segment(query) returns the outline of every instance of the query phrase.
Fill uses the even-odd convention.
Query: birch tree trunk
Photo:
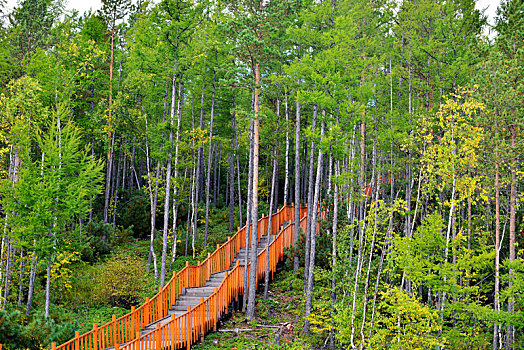
[[[111,25],[110,59],[109,70],[109,89],[108,112],[108,123],[109,129],[111,133],[111,143],[110,150],[107,157],[106,185],[105,190],[104,213],[104,223],[108,223],[108,218],[109,202],[111,191],[111,177],[112,175],[111,170],[113,165],[115,132],[113,129],[112,120],[112,88],[113,74],[114,52],[115,27],[116,17],[116,12],[113,12],[113,15]],[[105,232],[102,238],[105,243],[107,239]]]
[[[173,140],[173,134],[174,119],[176,111],[176,84],[177,76],[176,78],[177,64],[175,60],[173,72],[172,84],[170,118],[170,127],[168,143],[168,157],[166,169],[165,186],[164,211],[163,233],[162,240],[162,252],[161,263],[160,286],[164,288],[166,271],[167,251],[167,244],[169,229],[169,211],[170,205],[172,160]]]
[[[50,292],[51,272],[51,260],[49,257],[48,260],[46,271],[46,277],[45,298],[45,318],[49,317],[50,297]]]
[[[305,248],[305,257],[304,280],[304,294],[308,286],[309,273],[309,269],[310,263],[309,264],[310,255],[311,237],[312,233],[311,229],[314,224],[312,222],[313,218],[312,211],[315,207],[311,204],[314,198],[314,189],[315,179],[313,178],[314,166],[315,142],[311,141],[310,151],[309,168],[309,183],[307,199],[308,208],[307,221]],[[312,132],[316,129],[317,115],[317,105],[315,104],[313,108]]]
[[[20,257],[20,262],[19,277],[19,281],[18,300],[18,306],[20,307],[22,302],[23,292],[23,284],[24,260],[23,261],[24,255],[24,250],[25,249],[21,248]]]
[[[517,188],[516,167],[517,161],[516,156],[512,154],[512,158],[510,161],[510,198],[509,209],[510,213],[509,222],[509,262],[510,264],[514,262],[516,257],[516,212]],[[515,337],[515,327],[511,323],[507,328],[507,349],[514,349]],[[517,132],[515,123],[511,127],[511,146],[512,152],[515,152],[516,140],[516,134]],[[514,312],[515,304],[515,299],[514,295],[510,295],[508,301],[508,313],[512,314]],[[514,285],[515,273],[513,268],[509,268],[509,288],[511,289]]]
[[[156,257],[154,250],[155,223],[156,215],[156,210],[158,190],[158,186],[157,181],[159,173],[159,164],[157,164],[156,176],[155,180],[155,189],[153,193],[153,181],[150,166],[151,162],[149,150],[148,125],[147,118],[145,118],[146,132],[146,163],[148,183],[148,189],[150,200],[150,224],[151,228],[150,237],[150,242],[148,258],[148,272],[150,268],[150,265],[154,257],[155,263],[155,267],[154,271],[155,275],[155,280],[157,280]]]
[[[174,174],[174,180],[178,181],[179,142],[180,136],[180,126],[183,107],[184,86],[184,82],[181,82],[179,87],[178,100],[177,127],[176,131],[175,144]],[[172,229],[173,233],[173,241],[171,258],[169,271],[172,271],[172,266],[175,260],[176,255],[177,235],[176,222],[177,224],[178,198],[178,184],[175,182],[173,190],[173,205],[172,209],[173,213]]]
[[[259,169],[259,120],[258,120],[260,109],[260,86],[261,80],[260,63],[258,60],[255,65],[255,84],[254,103],[253,134],[253,170],[252,193],[252,198],[253,202],[252,207],[252,217],[253,225],[250,257],[250,279],[248,301],[247,310],[246,312],[248,320],[252,320],[255,316],[255,298],[257,283],[257,278],[256,274],[257,268],[258,220],[258,191]]]
[[[284,205],[290,204],[288,203],[289,193],[289,149],[290,145],[289,140],[289,118],[288,101],[287,90],[285,90],[285,102],[286,132],[286,142],[285,165],[285,173],[284,196]]]
[[[310,239],[310,250],[309,252],[310,256],[308,260],[309,264],[308,273],[306,293],[305,319],[304,324],[304,333],[309,334],[311,324],[310,319],[312,304],[312,296],[313,292],[316,244],[317,215],[318,209],[318,205],[320,198],[320,189],[322,173],[322,167],[323,153],[320,147],[318,153],[317,169],[314,194],[313,203],[309,203],[308,207],[312,205],[311,216],[311,228],[309,231],[311,236]],[[321,125],[321,137],[320,142],[321,144],[324,134],[324,123],[322,120]],[[306,249],[306,254],[309,254]]]
[[[215,87],[216,71],[213,76],[212,91],[212,96],[210,116],[210,126],[209,137],[208,156],[207,173],[206,190],[206,202],[205,221],[204,246],[206,246],[207,242],[208,231],[209,223],[210,189],[211,181],[211,166],[213,142],[213,123],[214,115],[215,93]]]
[[[270,269],[269,248],[271,241],[271,225],[273,204],[275,188],[277,169],[277,159],[276,154],[273,154],[273,169],[271,185],[271,194],[270,199],[268,223],[268,233],[267,231],[268,239],[266,245],[266,270],[264,290],[264,300],[267,300],[268,296],[268,290]]]
[[[494,311],[500,311],[500,251],[501,247],[500,236],[500,203],[499,180],[499,160],[498,149],[496,149],[495,154],[495,225],[495,274],[494,297]],[[499,326],[496,322],[494,325],[493,342],[493,350],[497,350],[499,347]]]
[[[34,293],[34,289],[37,263],[38,259],[35,252],[33,250],[32,257],[29,285],[28,288],[28,292],[26,308],[26,315],[28,316],[30,313],[32,306],[33,297]],[[36,244],[36,240],[34,240],[33,246],[37,245]]]
[[[229,196],[229,225],[228,232],[233,234],[234,230],[234,225],[235,215],[234,211],[235,201],[235,197],[234,193],[235,191],[234,187],[235,182],[234,175],[234,168],[235,153],[230,151],[229,156],[229,177],[228,184],[229,188],[228,192]],[[232,149],[234,149],[233,141],[232,143]]]
[[[295,193],[294,214],[294,238],[293,247],[296,251],[298,243],[300,231],[300,209],[301,205],[300,196],[300,134],[301,106],[298,100],[298,92],[297,94],[296,110],[295,141],[295,185]],[[294,259],[294,273],[298,270],[300,262],[298,252],[295,252]]]
[[[246,312],[247,308],[248,296],[248,269],[250,246],[250,235],[252,228],[252,210],[251,212],[252,204],[252,190],[253,168],[253,121],[251,121],[251,124],[249,136],[249,159],[248,182],[247,205],[247,220],[246,227],[245,246],[244,269],[244,283],[243,308],[243,312]]]
[[[3,304],[2,308],[5,309],[7,304],[8,299],[10,292],[11,272],[11,268],[12,262],[11,264],[12,256],[12,239],[8,238],[7,250],[6,259],[5,282],[4,287],[4,293]]]
[[[338,160],[336,160],[334,172],[335,172],[334,190],[333,201],[333,212],[332,245],[332,290],[331,297],[332,301],[331,316],[330,341],[330,348],[333,350],[335,349],[335,323],[334,319],[335,313],[334,307],[336,303],[337,297],[336,291],[337,287],[336,269],[337,267],[337,253],[338,213],[339,191],[339,187],[338,182],[340,171],[340,165]]]

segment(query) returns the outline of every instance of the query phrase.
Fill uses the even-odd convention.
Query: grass
[[[287,266],[275,276],[275,280],[271,282],[267,300],[264,300],[261,292],[257,294],[256,303],[256,318],[249,323],[242,312],[236,311],[223,323],[218,326],[219,331],[210,333],[205,337],[204,342],[194,346],[193,349],[202,350],[229,349],[233,350],[262,349],[286,349],[290,350],[299,349],[311,349],[311,339],[302,335],[304,303],[302,292],[303,284],[301,270],[294,274],[291,266]]]

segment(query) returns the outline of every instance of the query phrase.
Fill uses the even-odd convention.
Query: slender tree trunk
[[[255,111],[253,121],[253,165],[252,198],[253,202],[252,207],[252,217],[253,225],[251,246],[252,250],[250,253],[251,258],[250,273],[250,282],[249,289],[248,304],[246,313],[249,320],[255,319],[255,304],[256,282],[257,260],[258,228],[258,193],[259,171],[259,120],[258,120],[260,109],[260,86],[261,80],[260,63],[258,60],[255,65],[255,80],[254,107]]]
[[[108,223],[111,192],[112,171],[114,159],[114,150],[115,132],[112,132],[110,150],[107,159],[106,183],[105,191],[104,214],[104,218],[103,216],[104,223]],[[107,239],[105,232],[102,238],[105,243]]]
[[[20,257],[20,263],[19,278],[19,282],[18,301],[18,306],[20,307],[22,302],[23,292],[23,281],[24,263],[23,265],[24,259],[23,261],[24,255],[24,250],[25,249],[21,248]]]
[[[362,317],[361,331],[360,329],[362,344],[361,342],[360,348],[362,349],[363,344],[365,344],[364,328],[366,320],[367,307],[368,301],[368,297],[367,297],[369,285],[371,269],[373,254],[376,238],[378,223],[378,205],[375,209],[374,226],[371,244],[370,248],[366,278],[364,290],[364,301]],[[376,184],[374,184],[374,194],[375,200],[378,204],[378,200],[380,181],[376,181]],[[373,178],[376,178],[375,173],[375,164],[373,170]],[[374,147],[374,154],[376,153],[375,146]]]
[[[110,184],[111,182],[111,170],[113,165],[115,132],[113,129],[112,118],[112,88],[113,74],[114,52],[115,25],[116,17],[116,12],[113,13],[111,28],[111,34],[109,71],[109,90],[108,113],[108,126],[111,133],[111,144],[107,159],[106,184],[105,192],[104,213],[104,223],[108,222],[109,201],[111,192]],[[106,237],[105,232],[102,238],[105,243],[107,238]]]
[[[185,255],[187,258],[188,250],[189,234],[190,230],[192,233],[193,222],[192,218],[193,218],[194,199],[194,195],[196,183],[196,167],[193,166],[191,178],[191,185],[188,203],[189,208],[188,209],[186,236],[185,249]],[[193,155],[193,164],[194,166],[196,161],[194,158],[194,153]]]
[[[180,87],[179,85],[178,102],[177,125],[175,141],[175,148],[174,171],[174,179],[178,182],[178,170],[179,152],[180,126],[183,108],[184,82],[181,82]],[[175,181],[173,188],[173,209],[172,207],[173,215],[172,227],[173,235],[173,241],[171,258],[169,271],[171,271],[176,256],[177,234],[178,233],[176,227],[177,222],[178,200],[178,185]]]
[[[208,157],[207,172],[206,191],[206,202],[205,223],[204,244],[204,248],[206,247],[207,241],[209,222],[210,189],[211,181],[211,167],[213,140],[213,123],[214,115],[215,93],[215,85],[216,73],[214,73],[212,87],[212,96],[210,116],[210,125],[209,138]]]
[[[334,184],[333,207],[333,216],[332,239],[332,286],[331,300],[332,304],[331,311],[330,344],[330,349],[335,350],[335,320],[334,322],[335,311],[334,307],[336,303],[337,299],[337,280],[336,276],[337,266],[337,253],[338,213],[339,191],[339,187],[338,182],[340,171],[340,165],[338,159],[335,163],[335,179]]]
[[[173,143],[173,134],[174,119],[176,111],[176,84],[177,64],[175,60],[173,72],[172,84],[170,118],[170,127],[168,143],[168,157],[166,171],[164,209],[164,219],[163,226],[162,247],[161,268],[160,279],[160,285],[164,288],[166,270],[167,252],[169,225],[169,210],[170,206],[171,184],[172,157]]]
[[[285,101],[286,131],[286,142],[285,165],[285,173],[284,196],[284,205],[290,204],[288,202],[289,195],[289,150],[290,146],[289,137],[289,118],[288,101],[287,90],[285,90]]]
[[[494,311],[496,312],[500,311],[500,251],[501,247],[500,236],[500,202],[499,179],[499,162],[498,147],[495,152],[495,220],[495,274],[494,297]],[[499,326],[496,322],[494,325],[493,344],[493,350],[497,350],[499,347]]]
[[[310,241],[309,262],[308,275],[306,293],[305,319],[304,324],[304,333],[309,335],[310,327],[310,319],[312,303],[314,276],[316,245],[316,238],[317,218],[318,206],[320,199],[320,189],[322,173],[322,167],[323,153],[321,148],[319,148],[316,178],[313,203],[308,204],[312,206],[311,217]],[[320,141],[321,143],[324,135],[324,123],[322,120],[321,125],[321,137]],[[305,254],[308,254],[307,249]]]
[[[201,198],[201,190],[203,179],[203,147],[199,146],[197,158],[198,160],[198,164],[196,170],[195,189],[194,187],[195,195],[193,198],[193,206],[192,229],[192,253],[193,259],[195,256],[195,244],[197,237],[197,230],[198,208],[198,204]],[[201,102],[201,107],[199,127],[203,133],[204,126],[204,102],[205,82],[204,78],[202,83]]]
[[[134,135],[133,138],[133,143],[131,155],[130,164],[130,172],[131,174],[129,178],[129,188],[132,189],[134,188],[134,180],[136,175],[135,166],[135,162],[136,142],[136,135]]]
[[[150,243],[148,257],[148,272],[150,268],[150,265],[154,258],[155,262],[154,264],[156,267],[156,256],[154,250],[155,225],[156,217],[156,210],[158,190],[159,165],[157,163],[156,177],[154,181],[155,190],[153,192],[153,181],[150,168],[151,160],[150,156],[149,149],[148,125],[147,118],[145,118],[146,130],[146,145],[145,149],[146,153],[146,161],[148,184],[148,189],[150,200],[150,224],[151,228],[150,237]],[[157,271],[155,267],[155,280],[157,280]]]
[[[242,200],[241,183],[239,159],[239,148],[237,138],[236,112],[235,107],[236,107],[235,100],[234,96],[232,101],[233,107],[232,125],[234,136],[234,141],[236,160],[237,175],[238,195],[239,220],[239,224],[243,222],[242,209]]]
[[[516,208],[517,190],[516,167],[517,162],[515,154],[510,162],[510,198],[509,209],[510,213],[509,222],[509,262],[510,264],[514,262],[516,257]],[[515,337],[515,327],[511,323],[507,328],[507,349],[514,349]],[[516,140],[516,125],[514,124],[511,128],[511,146],[512,152],[515,152]],[[514,313],[515,303],[515,299],[514,295],[510,295],[508,302],[508,313]],[[515,274],[514,269],[510,266],[509,273],[509,288],[511,289],[514,285]]]
[[[117,168],[116,185],[113,181],[113,190],[112,205],[113,209],[112,222],[113,233],[114,233],[116,225],[116,215],[118,200],[118,190],[120,186],[120,175],[122,168],[121,170],[122,152],[122,139],[120,139],[119,155],[118,156]]]
[[[294,239],[293,248],[295,249],[294,262],[294,273],[299,269],[300,259],[297,251],[296,251],[299,239],[300,229],[300,209],[301,205],[300,196],[300,135],[301,105],[298,99],[298,92],[297,94],[296,110],[295,141],[295,188],[294,192],[295,196],[294,211]]]
[[[221,170],[219,165],[220,163],[222,147],[222,144],[217,141],[215,143],[215,151],[214,172],[213,170],[214,177],[214,181],[213,202],[213,207],[215,207],[216,208],[218,196],[219,196],[220,180],[220,170]]]
[[[276,179],[277,169],[277,162],[276,151],[274,150],[272,181],[271,182],[271,192],[269,209],[268,226],[268,233],[267,231],[268,238],[266,246],[266,270],[264,290],[264,300],[267,300],[268,296],[268,291],[270,268],[269,250],[269,246],[271,243],[271,224],[273,205],[274,196]]]
[[[197,194],[197,202],[200,202],[202,199],[202,190],[204,183],[203,184],[204,170],[204,154],[203,147],[199,145],[198,153],[197,182],[197,188],[196,186]],[[201,97],[201,105],[200,118],[199,127],[202,134],[204,130],[204,107],[205,85],[205,76],[203,76],[202,88]]]
[[[51,258],[48,258],[48,261],[46,271],[46,279],[45,300],[45,318],[49,317],[50,297],[50,293],[51,273]]]
[[[313,217],[312,212],[315,207],[312,203],[314,198],[314,188],[315,180],[313,176],[314,168],[315,142],[311,141],[310,151],[309,168],[308,174],[309,182],[308,193],[307,198],[308,210],[305,247],[305,257],[304,280],[304,294],[308,286],[309,273],[309,269],[310,265],[309,260],[311,255],[310,251],[312,231],[311,230],[314,224],[312,223]],[[317,115],[317,105],[315,104],[313,108],[312,132],[316,129]]]
[[[26,314],[28,317],[31,311],[34,292],[35,281],[37,264],[38,258],[35,252],[33,252],[32,255],[32,260],[31,264],[30,277],[28,289],[28,292],[26,308]],[[34,247],[36,244],[36,240],[34,240]]]
[[[253,121],[251,121],[249,136],[249,159],[248,182],[247,205],[247,220],[246,227],[245,246],[244,269],[244,279],[243,312],[246,312],[247,308],[248,298],[248,269],[250,246],[250,235],[252,228],[252,196],[253,168],[253,148],[254,150],[253,141]]]
[[[235,192],[234,186],[235,182],[234,175],[234,164],[235,156],[234,152],[229,152],[229,177],[228,184],[229,188],[228,192],[229,196],[229,227],[228,232],[233,234],[235,227],[234,228],[235,215],[234,210],[235,202],[234,198],[235,198],[234,192]],[[232,144],[232,150],[234,147]]]
[[[5,310],[6,304],[7,306],[8,299],[10,292],[11,272],[12,266],[11,268],[12,262],[11,264],[12,256],[12,239],[8,238],[7,250],[6,259],[5,282],[4,287],[4,294],[3,307]]]

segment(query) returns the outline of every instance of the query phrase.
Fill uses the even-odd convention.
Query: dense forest
[[[524,119],[524,0],[502,0],[492,27],[473,0],[166,0],[155,1],[105,0],[97,12],[66,11],[61,0],[19,0],[12,11],[0,0],[0,202],[2,218],[0,264],[0,342],[6,349],[42,349],[111,319],[112,314],[123,314],[162,287],[174,271],[201,260],[241,227],[294,202],[296,223],[300,220],[299,206],[307,206],[308,232],[295,225],[296,237],[283,269],[301,283],[294,338],[275,349],[524,349],[524,259],[518,243],[524,243],[520,189],[523,184],[522,133]],[[244,300],[245,319],[256,322],[255,283],[250,284]]]

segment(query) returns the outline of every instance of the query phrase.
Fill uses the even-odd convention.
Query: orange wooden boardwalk
[[[151,299],[147,298],[144,304],[119,318],[114,317],[111,321],[99,327],[95,324],[90,332],[81,335],[77,332],[74,338],[58,347],[54,342],[51,346],[52,350],[81,350],[120,349],[169,349],[188,348],[202,338],[208,332],[215,329],[221,315],[227,313],[229,304],[244,293],[243,286],[245,268],[237,263],[229,272],[227,271],[241,248],[245,247],[246,226],[244,226],[224,244],[220,246],[201,263],[194,266],[187,266],[178,273],[174,273],[168,283]],[[294,239],[294,205],[286,205],[271,216],[271,235],[276,235],[269,245],[269,257],[270,271],[274,272],[278,263],[283,259],[284,248],[292,246]],[[211,295],[179,316],[171,315],[171,319],[166,322],[157,322],[155,329],[147,333],[141,332],[148,325],[170,316],[170,309],[183,292],[183,288],[203,287],[213,274],[225,271],[225,277],[220,284]],[[266,267],[266,249],[258,253],[257,266],[257,282],[265,279]],[[268,231],[269,217],[262,217],[258,223],[258,242]],[[305,232],[307,208],[300,208],[300,225]]]

